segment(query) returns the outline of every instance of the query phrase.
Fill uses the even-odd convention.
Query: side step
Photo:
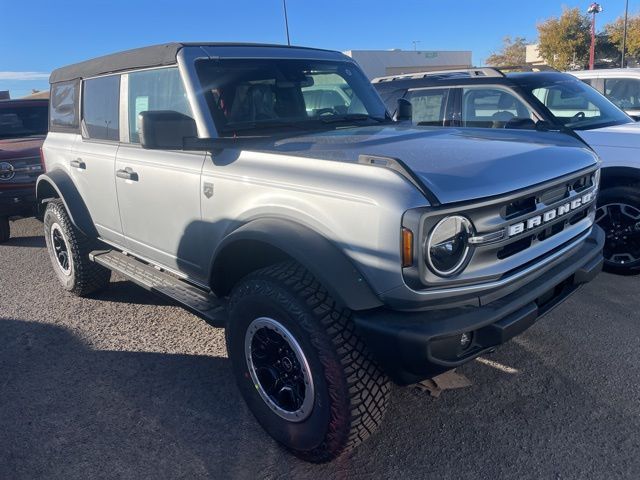
[[[91,260],[113,271],[120,273],[135,283],[149,291],[165,296],[178,303],[214,326],[221,327],[226,324],[226,306],[224,300],[218,298],[213,295],[170,274],[159,270],[132,257],[114,250],[95,250],[88,255]]]

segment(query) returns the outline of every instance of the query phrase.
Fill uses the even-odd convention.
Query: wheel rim
[[[309,364],[299,344],[290,332],[282,324],[271,318],[261,317],[252,321],[247,330],[245,337],[245,356],[251,377],[256,389],[269,408],[283,419],[294,422],[300,422],[307,418],[311,413],[314,401],[314,387]]]
[[[60,269],[65,275],[71,275],[71,260],[68,245],[65,237],[59,224],[55,223],[51,226],[50,233],[50,237],[53,254]]]
[[[596,215],[596,222],[606,232],[606,241],[603,253],[605,260],[610,263],[621,266],[626,266],[640,260],[640,209],[630,205],[622,203],[609,203],[598,208]]]

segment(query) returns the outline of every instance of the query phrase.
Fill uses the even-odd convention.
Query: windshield
[[[48,110],[47,106],[16,106],[0,105],[0,138],[5,138],[35,135],[46,135],[48,128]]]
[[[240,135],[252,130],[263,130],[269,128],[294,128],[298,129],[331,128],[389,121],[384,105],[370,83],[358,67],[350,63],[314,60],[297,60],[285,59],[251,60],[232,59],[228,60],[209,60],[197,62],[197,72],[218,131],[221,136]]]
[[[628,116],[593,88],[578,80],[571,79],[561,80],[554,79],[553,81],[536,82],[529,85],[530,92],[545,105],[557,122],[571,129],[583,130],[628,123],[632,121]]]

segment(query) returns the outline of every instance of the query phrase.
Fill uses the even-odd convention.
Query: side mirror
[[[399,98],[397,101],[397,106],[396,113],[393,119],[398,122],[405,121],[412,121],[412,106],[411,102],[404,98]]]
[[[197,130],[195,120],[188,116],[175,111],[144,111],[139,114],[140,126],[140,134],[139,132],[141,146],[146,149],[175,150],[182,150],[184,145],[184,137],[197,137]]]

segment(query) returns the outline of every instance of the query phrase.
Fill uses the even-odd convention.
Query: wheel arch
[[[98,234],[88,209],[77,188],[68,174],[64,170],[57,169],[39,176],[36,185],[36,197],[39,211],[43,210],[43,206],[49,200],[53,198],[58,198],[62,201],[72,223],[79,230],[85,235],[92,238],[96,238]]]
[[[379,307],[382,303],[364,277],[352,262],[334,243],[310,228],[286,219],[266,218],[251,221],[235,230],[226,236],[214,253],[209,278],[212,290],[219,296],[227,296],[236,283],[252,271],[283,261],[294,260],[309,270],[336,300],[352,310],[362,310]]]
[[[601,189],[611,188],[617,186],[629,186],[637,184],[640,184],[640,169],[631,167],[604,167],[601,171]]]

